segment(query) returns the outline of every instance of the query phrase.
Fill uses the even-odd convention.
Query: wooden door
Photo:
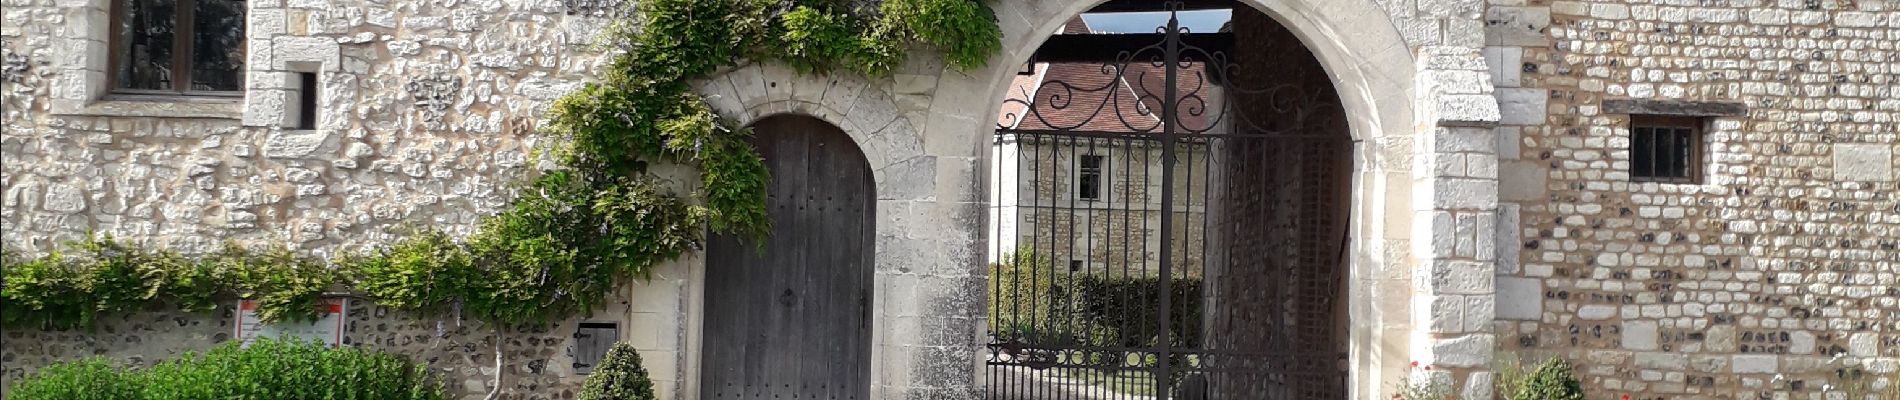
[[[835,126],[815,118],[800,116],[771,116],[754,124],[754,143],[771,172],[767,204],[772,226],[771,236],[762,243],[719,235],[709,239],[705,289],[705,317],[703,330],[701,398],[710,399],[869,399],[870,321],[875,190],[868,162],[849,137]]]

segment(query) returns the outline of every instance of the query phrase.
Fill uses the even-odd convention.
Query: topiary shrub
[[[1539,365],[1525,380],[1518,388],[1516,393],[1510,394],[1510,400],[1584,400],[1584,395],[1580,381],[1575,377],[1571,367],[1566,360],[1556,357],[1552,357]]]
[[[639,355],[632,345],[623,342],[614,345],[595,368],[585,382],[579,400],[648,400],[655,399],[653,387]]]
[[[133,371],[118,368],[99,358],[52,365],[22,379],[7,391],[9,400],[106,400],[267,399],[343,399],[438,400],[445,398],[441,383],[422,366],[397,355],[348,347],[332,348],[318,343],[261,339],[244,348],[234,340],[200,355],[191,354],[145,369]]]

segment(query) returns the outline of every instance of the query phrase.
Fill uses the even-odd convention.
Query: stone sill
[[[55,106],[52,114],[65,116],[131,117],[220,119],[242,120],[242,97],[108,95],[104,99],[88,102],[84,106],[76,107],[69,105],[65,107]]]

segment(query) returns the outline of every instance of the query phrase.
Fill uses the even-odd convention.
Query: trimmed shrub
[[[609,351],[587,379],[579,396],[579,400],[650,400],[655,398],[652,383],[637,351],[629,343],[617,343]]]
[[[9,390],[9,398],[19,400],[57,400],[78,399],[97,400],[280,399],[342,399],[439,400],[445,397],[441,384],[423,366],[396,355],[351,347],[331,348],[321,344],[291,341],[259,340],[247,348],[231,341],[200,355],[189,353],[182,357],[142,370],[130,371],[113,367],[101,358],[52,365],[23,379]]]
[[[1095,334],[1087,340],[1090,345],[1113,347],[1146,347],[1160,344],[1161,327],[1156,326],[1163,288],[1159,277],[1109,277],[1088,276],[1075,279],[1073,283],[1058,290],[1072,292],[1074,313],[1092,327]],[[1201,345],[1202,301],[1202,285],[1199,279],[1178,277],[1171,280],[1165,293],[1170,300],[1169,331],[1169,344],[1178,347],[1197,347]]]
[[[1574,375],[1572,369],[1568,362],[1558,357],[1552,357],[1539,365],[1518,388],[1517,392],[1510,395],[1511,400],[1584,400],[1584,395],[1580,382]]]
[[[91,399],[104,400],[138,399],[138,388],[136,383],[124,377],[125,371],[112,365],[102,357],[54,364],[39,370],[18,382],[7,391],[8,399],[25,400]]]

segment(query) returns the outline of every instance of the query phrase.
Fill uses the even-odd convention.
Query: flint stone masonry
[[[1900,105],[1894,66],[1900,64],[1900,5],[1889,1],[1557,1],[1518,5],[1493,0],[1486,14],[1504,23],[1528,8],[1548,10],[1550,25],[1535,33],[1546,41],[1528,41],[1522,23],[1492,24],[1486,54],[1520,64],[1522,90],[1498,89],[1505,118],[1498,130],[1513,133],[1519,161],[1504,164],[1501,200],[1519,210],[1516,247],[1519,272],[1499,268],[1501,294],[1525,280],[1540,281],[1541,311],[1533,320],[1529,312],[1502,307],[1494,331],[1505,349],[1521,354],[1562,356],[1575,362],[1589,397],[1663,399],[1830,398],[1819,388],[1846,384],[1834,372],[1848,365],[1876,365],[1900,359],[1900,289],[1900,187],[1893,181]],[[1631,114],[1693,116],[1705,121],[1697,160],[1701,175],[1691,184],[1646,183],[1630,179]],[[1897,384],[1873,377],[1874,385]]]

